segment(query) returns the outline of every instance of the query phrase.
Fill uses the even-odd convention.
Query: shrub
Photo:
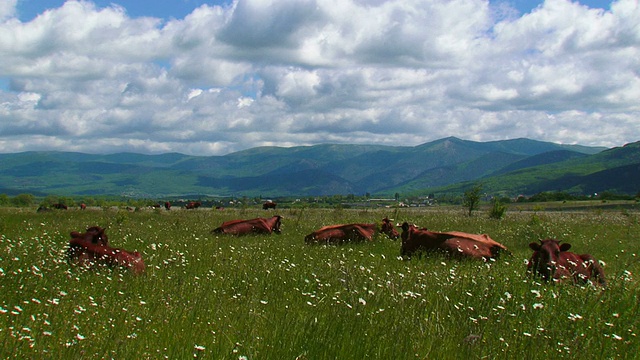
[[[497,199],[493,199],[492,202],[492,206],[489,212],[489,217],[493,219],[502,219],[506,213],[507,207],[506,205]]]

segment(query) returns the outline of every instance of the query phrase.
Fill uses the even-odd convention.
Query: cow
[[[196,209],[198,208],[203,204],[199,201],[192,201],[188,203],[185,206],[186,209]]]
[[[485,234],[480,235],[454,231],[448,232],[436,232],[430,231],[425,228],[419,228],[414,225],[404,222],[402,225],[402,235],[401,256],[410,258],[414,253],[429,252],[443,252],[453,257],[460,258],[466,258],[481,259],[486,261],[497,258],[501,252],[510,252],[505,246],[495,241]]]
[[[170,210],[171,208],[171,203],[169,201],[165,201],[164,206],[166,210]]]
[[[39,213],[46,212],[50,212],[51,210],[51,209],[45,206],[42,205],[38,207],[37,212]]]
[[[274,202],[269,200],[264,203],[263,204],[263,210],[273,209],[275,210],[277,205],[278,204]]]
[[[534,252],[527,265],[527,269],[528,273],[545,281],[552,281],[556,282],[569,280],[576,284],[585,284],[589,282],[593,279],[601,286],[606,286],[606,281],[604,271],[597,260],[591,254],[578,254],[568,251],[572,245],[568,243],[562,243],[556,239],[545,239],[538,242],[533,242],[528,245]]]
[[[282,217],[278,215],[268,218],[258,218],[246,220],[234,220],[225,222],[217,228],[211,231],[212,234],[224,234],[235,235],[262,234],[281,233],[281,223]]]
[[[75,231],[71,232],[71,238],[67,252],[67,260],[69,264],[84,266],[90,268],[95,266],[122,267],[129,269],[135,274],[140,274],[144,272],[145,266],[140,252],[130,252],[122,249],[110,247],[108,243],[108,238],[105,233],[105,229],[98,226],[94,226],[87,229],[86,233],[80,233]]]
[[[52,204],[51,207],[56,209],[63,210],[67,210],[68,208],[65,204],[59,203],[54,203],[56,204]]]
[[[382,219],[381,228],[380,232],[387,235],[389,238],[395,240],[399,238],[400,236],[392,222],[392,220],[387,217],[386,217]]]
[[[83,210],[87,209],[86,208],[86,204],[82,203],[80,205],[80,209]]]
[[[312,244],[318,243],[329,244],[341,244],[347,242],[355,242],[372,241],[374,235],[378,230],[378,226],[374,223],[370,224],[366,223],[354,223],[352,224],[342,224],[325,226],[310,234],[305,237],[305,244]],[[393,239],[400,237],[392,222],[388,218],[384,218],[379,231]]]
[[[88,228],[87,228],[85,233],[80,233],[75,231],[71,232],[71,237],[74,238],[80,239],[80,238],[84,241],[90,242],[93,244],[104,245],[108,245],[108,237],[105,232],[104,228],[97,226],[93,226]]]

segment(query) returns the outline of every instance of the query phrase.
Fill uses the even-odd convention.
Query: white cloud
[[[10,18],[14,17],[16,14],[16,9],[17,1],[19,0],[3,0],[0,4],[0,21],[3,21]]]
[[[98,152],[136,151],[157,153],[173,151],[194,154],[220,154],[261,145],[291,146],[330,142],[413,145],[449,136],[482,141],[525,137],[554,142],[615,146],[639,140],[640,56],[640,10],[636,0],[618,0],[608,10],[593,9],[565,0],[548,0],[531,12],[520,16],[502,3],[495,5],[479,0],[411,0],[361,1],[315,0],[239,0],[228,6],[201,6],[183,19],[130,18],[123,7],[99,8],[89,1],[70,1],[25,23],[16,20],[16,0],[0,4],[0,78],[8,87],[0,90],[0,152],[46,149]]]

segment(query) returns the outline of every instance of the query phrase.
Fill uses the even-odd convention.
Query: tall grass
[[[640,250],[638,214],[618,212],[556,213],[512,212],[499,221],[482,214],[469,218],[460,210],[280,210],[283,217],[283,235],[236,237],[210,235],[208,231],[229,219],[272,215],[262,210],[188,211],[62,211],[42,214],[0,208],[0,358],[173,358],[260,359],[457,358],[526,359],[571,358],[630,359],[638,357],[638,254]],[[425,256],[407,261],[398,257],[400,243],[378,235],[372,243],[337,246],[305,246],[303,236],[326,224],[379,221],[385,215],[440,231],[455,230],[488,234],[508,247],[513,254],[493,262],[458,261],[439,256]],[[606,263],[609,286],[604,290],[593,287],[542,284],[525,275],[525,261],[531,255],[527,243],[550,236],[572,243],[576,252],[589,252]],[[70,231],[83,230],[92,225],[104,226],[113,245],[142,253],[148,268],[144,275],[136,277],[123,270],[101,269],[90,271],[69,267],[63,257]]]

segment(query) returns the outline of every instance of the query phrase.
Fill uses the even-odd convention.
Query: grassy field
[[[284,216],[282,235],[238,237],[212,236],[209,231],[228,219],[274,215],[263,210],[151,210],[132,212],[109,210],[71,210],[37,214],[34,210],[0,209],[0,358],[40,359],[104,358],[125,359],[192,358],[239,359],[537,359],[563,358],[626,359],[640,358],[638,281],[640,244],[640,213],[623,210],[574,212],[509,211],[503,220],[492,220],[482,211],[469,219],[461,208],[432,208],[426,209],[348,210],[301,209],[277,211]],[[454,230],[487,234],[508,247],[513,253],[494,262],[459,261],[433,255],[407,260],[399,259],[400,243],[378,235],[372,243],[337,246],[305,246],[303,236],[326,224],[378,221],[385,216],[441,231]],[[609,285],[606,290],[585,286],[542,284],[525,276],[525,262],[531,254],[528,243],[549,236],[572,243],[575,252],[589,252],[604,262]],[[106,226],[111,245],[141,252],[147,265],[146,274],[136,277],[120,269],[84,270],[70,267],[63,258],[71,230],[82,231],[92,225]]]

